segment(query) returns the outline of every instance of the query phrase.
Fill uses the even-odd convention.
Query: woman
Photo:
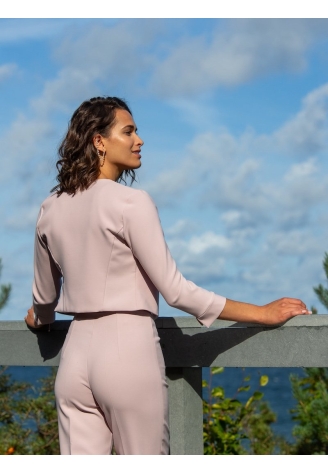
[[[74,316],[63,347],[55,387],[58,416],[61,454],[110,454],[113,443],[117,454],[169,454],[167,386],[163,358],[154,321],[158,314],[158,292],[162,294],[168,304],[195,316],[201,324],[209,327],[215,319],[271,324],[282,323],[295,315],[311,313],[299,299],[285,298],[260,306],[233,301],[203,289],[184,279],[175,264],[166,245],[156,207],[147,193],[119,184],[129,176],[134,180],[134,170],[140,167],[142,140],[139,136],[130,110],[125,102],[115,97],[97,97],[84,102],[73,114],[67,133],[59,149],[57,185],[54,193],[43,202],[37,222],[35,244],[35,273],[33,287],[33,305],[25,319],[32,329],[55,321],[55,311]]]

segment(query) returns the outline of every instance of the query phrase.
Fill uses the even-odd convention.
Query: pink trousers
[[[169,454],[168,403],[164,361],[154,320],[147,311],[140,311],[133,313],[122,313],[92,314],[74,317],[64,344],[55,385],[55,391],[58,414],[60,449],[62,455],[109,455],[114,447],[116,454],[125,455],[150,455]]]

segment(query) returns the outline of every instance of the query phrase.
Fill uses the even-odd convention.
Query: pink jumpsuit
[[[225,303],[225,298],[201,288],[184,278],[178,270],[166,245],[156,207],[147,193],[127,187],[110,180],[97,180],[90,188],[72,197],[66,194],[49,196],[42,204],[36,228],[33,299],[36,322],[42,324],[55,321],[55,311],[74,316],[62,350],[55,388],[58,416],[61,454],[110,454],[113,444],[116,454],[134,454],[153,455],[169,453],[168,404],[164,361],[154,320],[158,314],[158,291],[170,305],[194,315],[207,328],[220,315]]]

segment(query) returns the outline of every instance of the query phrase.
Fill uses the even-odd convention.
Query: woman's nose
[[[144,142],[137,134],[137,142],[139,146],[143,146]]]

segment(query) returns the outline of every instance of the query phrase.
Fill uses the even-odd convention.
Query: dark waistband
[[[145,316],[153,318],[155,320],[157,317],[157,315],[145,310],[138,310],[134,311],[107,311],[97,312],[79,313],[71,314],[74,318],[74,320],[85,320],[96,319],[101,317],[108,316],[115,314],[129,314],[139,316]]]

